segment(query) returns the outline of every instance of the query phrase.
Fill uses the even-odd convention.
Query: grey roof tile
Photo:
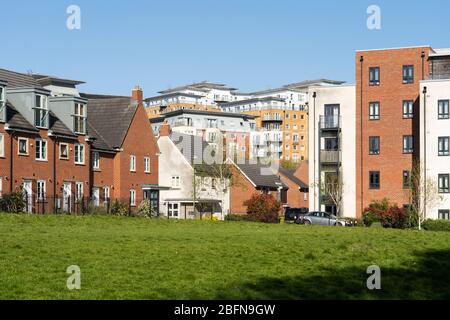
[[[20,129],[34,132],[38,132],[38,129],[37,129],[23,117],[23,115],[19,113],[15,107],[8,101],[7,100],[6,107],[6,113],[7,111],[6,120],[7,122],[9,127],[13,129]]]

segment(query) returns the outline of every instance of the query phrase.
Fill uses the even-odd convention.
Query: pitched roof
[[[204,150],[208,147],[208,143],[204,141],[201,137],[198,136],[182,134],[177,132],[172,132],[169,137],[175,145],[181,152],[189,163],[190,165],[196,164],[200,164],[203,160]]]
[[[97,99],[89,99],[88,104],[88,112],[87,116],[89,128],[93,128],[96,130],[88,133],[98,138],[99,137],[103,140],[102,144],[106,143],[110,149],[120,148],[122,145],[130,125],[137,109],[138,105],[137,103],[133,103],[129,97],[123,98]]]
[[[8,81],[8,88],[29,87],[43,88],[42,87],[31,75],[16,72],[4,69],[0,69],[0,79]]]
[[[7,100],[6,107],[6,120],[10,129],[19,129],[34,132],[38,132],[38,129],[37,129],[23,117],[23,115],[19,113],[15,107],[8,101]]]
[[[102,94],[83,93],[80,93],[80,97],[88,99],[104,99],[121,98],[126,98],[131,99],[131,97],[127,96],[108,95]]]
[[[286,178],[290,180],[296,184],[303,189],[305,189],[309,187],[300,179],[295,176],[296,169],[287,169],[280,166],[279,171],[279,173],[286,177]]]
[[[76,138],[77,136],[51,111],[49,111],[49,129],[53,131],[54,134],[59,135]]]
[[[271,167],[264,166],[260,164],[235,164],[245,175],[249,179],[250,179],[257,188],[263,188],[276,189],[281,186],[285,189],[289,189],[286,185],[282,183],[281,179]]]

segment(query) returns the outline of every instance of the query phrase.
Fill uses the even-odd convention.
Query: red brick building
[[[419,149],[419,102],[420,86],[419,82],[427,77],[429,73],[428,56],[431,48],[427,46],[421,47],[357,51],[356,56],[356,200],[356,210],[359,217],[372,200],[379,200],[386,197],[400,206],[409,204],[408,190],[404,186],[404,181],[408,178],[414,158],[418,157]]]
[[[279,169],[279,175],[282,182],[289,188],[287,191],[287,201],[286,206],[292,208],[309,208],[309,201],[308,168],[308,161],[303,161],[297,168],[293,169],[285,169],[281,167]]]

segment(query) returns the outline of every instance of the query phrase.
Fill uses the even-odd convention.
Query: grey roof
[[[156,100],[168,98],[173,97],[181,96],[186,97],[197,98],[201,98],[204,96],[192,94],[179,92],[172,92],[174,93],[169,93],[151,97],[145,99],[146,102]]]
[[[6,120],[8,124],[9,128],[14,129],[24,130],[34,132],[38,132],[38,129],[36,128],[23,117],[12,104],[8,101],[7,100],[6,107],[7,116]]]
[[[126,98],[131,99],[131,97],[129,96],[122,96],[112,95],[98,94],[84,93],[80,93],[80,97],[88,99],[104,99],[121,98]]]
[[[59,135],[63,136],[76,138],[77,136],[51,111],[49,113],[49,120],[50,118],[49,125],[49,129],[52,130],[55,135]]]
[[[93,147],[94,149],[99,150],[108,151],[112,151],[112,149],[104,139],[95,129],[88,121],[87,125],[87,129],[90,136],[94,138]]]
[[[127,97],[128,98],[96,99],[90,99],[88,102],[88,112],[87,116],[89,128],[93,128],[96,130],[88,133],[96,138],[100,137],[103,141],[102,144],[106,143],[109,149],[113,149],[121,147],[138,106],[138,103],[133,103],[131,99]],[[96,145],[94,141],[94,143],[94,148]]]
[[[331,85],[340,85],[344,83],[345,83],[345,81],[335,80],[325,79],[321,78],[323,79],[310,80],[302,81],[303,82],[292,83],[284,86],[284,88],[304,88],[310,86],[316,85],[321,83],[325,83]]]
[[[266,188],[276,190],[280,185],[285,189],[289,188],[284,184],[282,182],[280,178],[276,173],[276,172],[269,167],[258,164],[236,164],[237,167],[255,184],[257,188]]]
[[[280,173],[293,182],[303,189],[309,188],[308,187],[308,185],[307,185],[300,179],[295,176],[296,169],[287,169],[280,166],[279,171]]]
[[[31,75],[16,72],[4,69],[0,69],[0,79],[8,81],[8,88],[29,87],[43,88],[42,87]]]
[[[217,111],[200,110],[196,109],[179,109],[177,110],[172,111],[159,115],[161,116],[156,119],[162,120],[169,117],[176,116],[184,114],[191,114],[204,115],[212,117],[222,117],[220,116],[248,119],[254,119],[257,117],[256,116],[237,113],[226,112],[222,112],[221,109],[217,109]]]
[[[31,75],[40,85],[45,86],[53,84],[58,85],[74,87],[79,84],[83,84],[86,82],[76,80],[64,79],[56,77],[45,75],[37,74],[33,74]]]
[[[157,92],[163,94],[187,89],[203,91],[207,91],[210,89],[228,90],[233,91],[238,90],[235,88],[226,87],[224,84],[210,82],[208,81],[201,81],[203,82],[199,82],[186,85],[168,89]]]
[[[203,160],[203,155],[204,150],[208,147],[208,142],[203,141],[202,137],[191,135],[182,134],[177,132],[172,132],[169,137],[176,146],[182,153],[186,159],[191,165],[196,164],[201,164]]]
[[[283,102],[286,100],[285,99],[277,97],[271,96],[267,97],[259,98],[254,98],[239,100],[234,101],[220,104],[221,107],[225,107],[229,106],[246,104],[258,102],[275,101]]]

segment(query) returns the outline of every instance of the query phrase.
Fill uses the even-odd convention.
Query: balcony
[[[324,164],[336,164],[340,163],[340,151],[336,150],[321,150],[320,155],[320,162]]]
[[[428,79],[431,80],[445,80],[450,79],[450,73],[445,73],[441,74],[433,74],[429,75]]]
[[[262,121],[278,122],[282,122],[283,121],[281,117],[281,116],[277,115],[279,116],[273,115],[265,115],[264,117],[263,115]]]
[[[341,117],[338,115],[332,115],[330,116],[320,116],[320,129],[323,130],[338,130],[340,129],[341,121]]]

